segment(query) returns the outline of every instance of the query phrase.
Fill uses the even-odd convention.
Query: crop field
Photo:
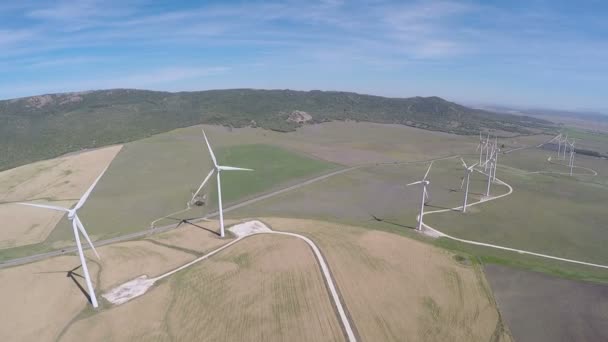
[[[79,214],[93,240],[115,236],[146,229],[154,220],[186,208],[186,204],[211,167],[211,160],[198,127],[162,134],[125,145],[112,164]],[[328,171],[339,166],[275,146],[264,144],[264,140],[256,136],[261,130],[246,129],[239,141],[232,140],[229,132],[223,128],[211,127],[209,135],[219,161],[225,164],[253,168],[256,172],[224,172],[223,177],[224,203],[228,204],[297,180]],[[72,231],[68,221],[65,217],[55,224],[60,216],[53,212],[32,208],[27,211],[43,211],[47,221],[55,220],[51,223],[31,221],[39,216],[33,216],[17,228],[7,229],[6,247],[11,247],[0,252],[0,261],[72,245]],[[8,232],[23,231],[35,224],[46,229],[46,234],[35,241],[31,238],[23,241],[40,243],[19,247]],[[191,210],[186,214],[196,217],[217,209],[215,197],[215,180],[211,179],[206,191],[210,194],[207,206]],[[173,220],[162,220],[159,225],[176,224]],[[67,198],[75,202],[79,194],[70,194]],[[41,235],[34,229],[31,235],[37,237]],[[84,188],[98,175],[94,174]],[[66,167],[66,172],[79,174]],[[52,197],[57,200],[65,197]]]
[[[608,307],[604,299],[608,296],[608,285],[569,280],[543,274],[496,265],[486,265],[485,272],[493,290],[502,314],[515,340],[547,342],[560,341],[608,341],[608,328],[606,322],[608,315]]]
[[[120,150],[122,146],[113,146],[105,148],[80,153],[40,162],[5,171],[0,173],[0,221],[5,222],[0,230],[0,249],[30,245],[44,241],[55,227],[64,214],[60,212],[22,206],[12,203],[22,201],[35,201],[44,202],[53,201],[53,204],[68,207],[72,206],[101,172],[113,159]]]
[[[0,299],[6,305],[4,313],[12,319],[3,320],[0,326],[0,340],[7,341],[54,340],[67,331],[72,324],[91,315],[103,315],[110,303],[101,301],[102,313],[93,311],[89,306],[79,261],[76,255],[50,258],[46,260],[0,270],[0,280],[3,284]],[[159,275],[196,258],[200,254],[205,253],[229,241],[218,239],[215,234],[193,227],[185,226],[177,230],[164,233],[148,239],[126,242],[99,247],[98,251],[102,259],[98,260],[90,250],[86,252],[90,273],[96,286],[97,300],[102,300],[101,294],[116,285],[145,274],[151,277]],[[136,313],[137,317],[154,314],[144,310]],[[160,315],[164,314],[165,307],[155,308]],[[209,227],[215,227],[210,222]]]
[[[120,340],[157,338],[169,340],[197,340],[204,336],[206,340],[295,340],[299,341],[322,340],[343,340],[342,333],[313,254],[304,243],[293,238],[277,236],[253,236],[210,259],[181,272],[170,278],[141,298],[81,320],[72,325],[61,340],[68,341],[86,339]],[[152,318],[141,319],[140,312]]]
[[[34,291],[37,295],[25,304],[11,306],[11,317],[23,317],[0,325],[0,338],[12,340],[23,340],[36,336],[51,340],[130,340],[134,339],[191,340],[203,336],[211,340],[239,340],[245,338],[256,340],[344,340],[343,334],[315,258],[305,243],[291,237],[272,235],[261,235],[248,238],[210,258],[163,280],[143,296],[119,306],[102,301],[101,310],[91,310],[75,282],[83,283],[76,268],[73,279],[65,274],[79,264],[75,256],[63,256],[0,271],[0,278],[12,292],[0,294],[2,302],[10,303],[22,293]],[[404,338],[432,341],[510,340],[510,335],[500,318],[493,298],[479,266],[464,258],[423,243],[388,233],[312,220],[265,218],[274,229],[302,233],[312,238],[323,251],[358,335],[365,340],[400,340]],[[188,240],[196,240],[207,246],[199,251],[207,252],[219,244],[216,235],[200,229],[182,229],[162,234],[161,245],[145,240],[100,247],[101,263],[90,258],[93,277],[98,287],[98,295],[112,286],[144,274],[155,276],[195,257],[196,252],[188,251]],[[38,320],[25,324],[29,310],[49,314],[53,312],[53,321]],[[27,283],[18,285],[27,274]],[[35,335],[43,329],[44,335]]]
[[[472,264],[466,259],[429,245],[393,234],[340,224],[311,220],[264,218],[265,222],[277,230],[297,232],[311,237],[319,246],[327,259],[358,333],[363,341],[377,341],[421,340],[430,341],[476,341],[483,340],[508,341],[510,337],[500,318],[491,293],[479,266]]]

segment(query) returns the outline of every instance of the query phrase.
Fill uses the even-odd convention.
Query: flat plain
[[[608,296],[608,285],[569,280],[539,273],[492,264],[485,266],[485,272],[493,290],[503,316],[515,340],[524,340],[544,342],[555,341],[608,341],[608,305],[604,299]]]

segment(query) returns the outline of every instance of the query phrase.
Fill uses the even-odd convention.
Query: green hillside
[[[305,112],[313,118],[308,123],[315,123],[336,120],[351,120],[402,124],[426,129],[464,134],[476,134],[481,129],[493,129],[522,134],[527,134],[554,129],[550,122],[535,118],[505,114],[499,114],[468,108],[436,97],[390,98],[342,92],[237,89],[174,93],[125,89],[116,89],[76,93],[55,94],[0,101],[0,170],[5,169],[83,149],[136,140],[144,137],[178,128],[202,123],[223,125],[236,127],[253,126],[282,131],[292,131],[300,124],[287,119],[295,111]]]

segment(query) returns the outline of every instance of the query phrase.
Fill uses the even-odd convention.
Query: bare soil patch
[[[63,328],[81,311],[88,305],[87,299],[76,284],[75,280],[86,289],[81,268],[75,269],[73,278],[67,276],[69,271],[81,265],[77,256],[62,256],[43,261],[12,268],[0,270],[0,285],[1,283],[0,299],[4,319],[0,320],[0,341],[52,341],[56,339]],[[95,263],[89,262],[89,271],[95,283],[95,280],[99,269]]]

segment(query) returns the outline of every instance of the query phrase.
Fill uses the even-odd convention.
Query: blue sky
[[[342,90],[396,97],[435,95],[460,102],[579,109],[607,110],[608,46],[608,2],[604,1],[341,1],[337,0],[270,2],[220,1],[146,1],[142,0],[100,1],[23,1],[0,1],[0,99],[47,93],[121,87],[176,91],[243,87]]]

